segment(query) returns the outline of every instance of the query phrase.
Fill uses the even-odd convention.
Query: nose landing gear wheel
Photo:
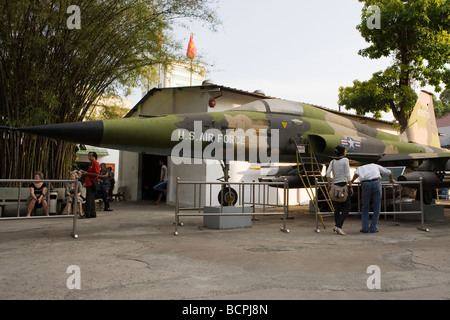
[[[218,199],[219,203],[223,206],[233,206],[236,204],[238,196],[236,190],[232,188],[227,187],[223,187],[221,191],[220,191],[218,195]]]

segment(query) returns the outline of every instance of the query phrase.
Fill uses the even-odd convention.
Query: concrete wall
[[[167,203],[173,205],[175,204],[176,198],[176,179],[179,178],[183,181],[209,181],[207,175],[207,167],[205,163],[199,164],[183,164],[175,165],[170,156],[168,162],[168,167],[169,177],[168,186]],[[185,186],[180,189],[180,205],[185,206],[192,206],[194,197],[194,190],[193,186]],[[180,158],[175,159],[179,163]],[[201,196],[204,197],[204,190]]]
[[[441,145],[441,146],[446,147],[450,146],[450,127],[442,127],[438,128],[439,133],[446,135],[444,136],[440,136],[439,138]]]
[[[198,87],[185,88],[175,88],[157,89],[150,93],[146,100],[141,102],[137,107],[137,109],[132,116],[139,116],[139,114],[148,115],[160,115],[190,113],[211,112],[219,112],[231,109],[256,100],[262,98],[255,96],[226,91],[219,91],[216,87],[201,89]],[[215,99],[217,104],[214,108],[209,107],[208,103],[210,99]]]
[[[116,189],[120,186],[127,186],[127,190],[125,196],[126,200],[140,200],[140,194],[139,192],[141,187],[140,185],[141,183],[139,177],[140,161],[140,157],[139,153],[134,152],[120,151],[119,161],[121,164],[119,173],[119,177],[116,181]]]

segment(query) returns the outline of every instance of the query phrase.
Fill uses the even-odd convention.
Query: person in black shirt
[[[43,208],[45,214],[48,216],[47,201],[47,186],[45,182],[34,182],[29,184],[30,192],[30,196],[28,199],[28,206],[27,217],[31,217],[30,216],[34,208]],[[43,179],[43,172],[37,172],[33,175],[35,180],[39,180]]]

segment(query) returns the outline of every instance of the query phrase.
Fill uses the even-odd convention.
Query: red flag
[[[187,57],[192,60],[193,60],[196,54],[197,54],[197,50],[195,45],[193,41],[193,36],[191,33],[187,51]]]

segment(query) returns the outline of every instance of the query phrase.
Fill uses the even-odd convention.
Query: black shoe
[[[360,232],[363,233],[369,233],[369,231],[363,231],[361,228]]]
[[[380,231],[377,229],[373,230],[372,232],[372,230],[368,232],[372,233],[376,233]]]
[[[85,215],[82,216],[79,216],[78,219],[85,219],[90,218]]]
[[[113,211],[113,209],[109,208],[105,209],[103,210],[105,211]]]

